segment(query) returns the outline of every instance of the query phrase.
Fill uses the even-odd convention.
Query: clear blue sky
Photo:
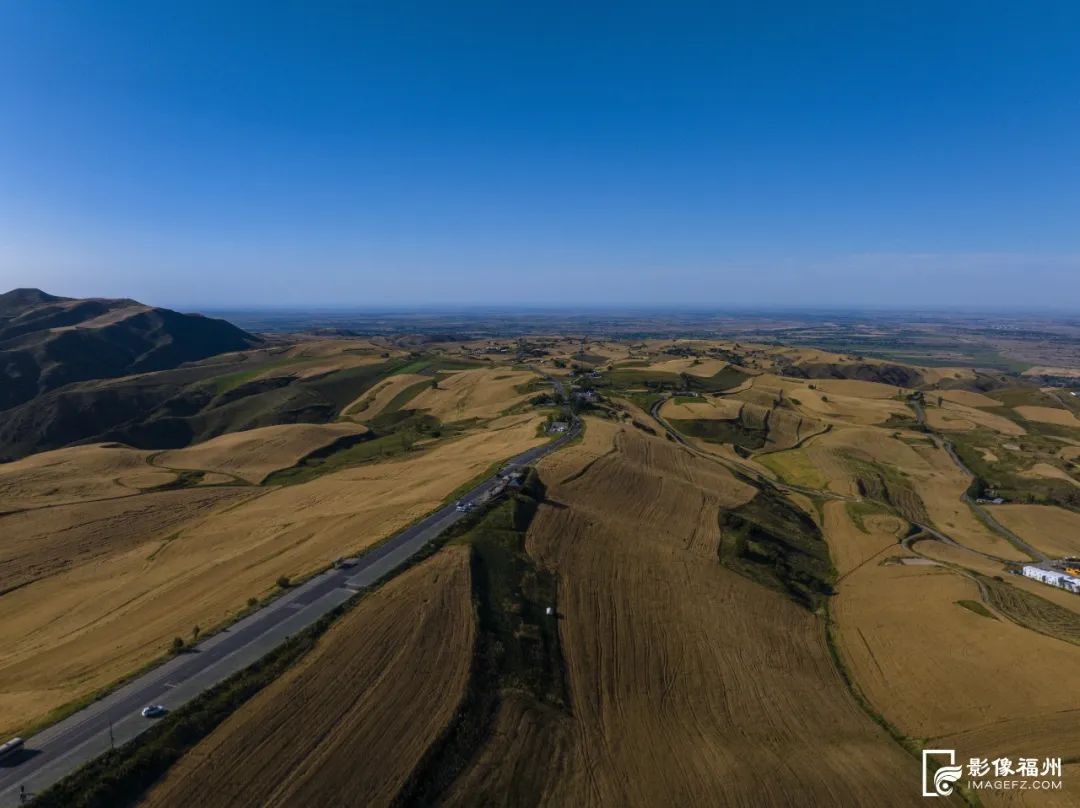
[[[753,3],[419,2],[32,2],[0,3],[0,287],[39,286],[58,294],[128,296],[172,306],[530,303],[748,305],[1080,305],[1080,4],[1073,2]]]

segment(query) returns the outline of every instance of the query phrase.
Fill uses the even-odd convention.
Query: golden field
[[[474,804],[488,799],[531,805],[783,804],[910,805],[918,777],[916,764],[863,714],[832,667],[819,618],[719,565],[717,510],[737,506],[755,493],[715,463],[633,429],[594,421],[589,424],[591,446],[573,447],[541,464],[552,504],[542,507],[528,534],[528,553],[558,574],[561,642],[572,701],[569,714],[550,715],[514,697],[504,700],[493,739],[455,785],[447,804]]]
[[[430,381],[433,377],[410,373],[401,373],[390,377],[362,395],[342,410],[345,414],[359,420],[366,420],[380,415],[394,398],[400,393],[409,387],[425,380]]]
[[[865,531],[854,525],[843,508],[827,505],[826,535],[835,553],[854,562],[839,581],[831,612],[840,653],[860,691],[881,715],[907,737],[926,739],[927,746],[956,748],[961,759],[1013,755],[1074,758],[1080,753],[1080,735],[1071,694],[1080,682],[1080,648],[1017,625],[983,601],[978,583],[961,573],[945,567],[894,563],[897,556],[911,556],[897,547],[894,527],[864,523]],[[986,574],[1001,572],[984,559],[935,542],[919,542],[919,552],[972,568],[983,567]],[[1059,804],[1074,804],[1080,793],[1080,783],[1067,783]],[[966,607],[960,602],[983,604],[985,615]],[[1042,804],[1035,796],[1023,804]]]
[[[272,472],[293,466],[310,453],[327,446],[342,438],[361,435],[368,431],[365,426],[344,422],[324,424],[284,424],[226,434],[188,448],[161,452],[153,456],[152,464],[166,469],[203,470],[258,485]]]
[[[503,368],[495,369],[483,369],[461,371],[440,379],[437,388],[433,387],[423,390],[409,403],[409,407],[426,411],[445,422],[464,421],[470,419],[487,419],[495,417],[505,410],[527,400],[533,394],[516,392],[515,388],[536,379],[536,375],[528,371],[515,371]]]
[[[1054,506],[1007,504],[989,508],[994,518],[1038,549],[1053,557],[1080,556],[1080,513]]]
[[[266,806],[337,805],[388,806],[455,712],[468,680],[474,632],[469,580],[468,547],[447,547],[368,596],[329,631],[303,661],[247,703],[183,758],[141,804],[157,808],[198,805],[213,808],[239,804]]]
[[[349,468],[300,484],[278,488],[226,487],[181,490],[115,500],[113,517],[84,524],[88,514],[101,512],[70,505],[4,516],[20,541],[5,543],[4,570],[11,570],[9,580],[23,584],[0,599],[0,733],[38,721],[53,709],[98,690],[164,653],[173,636],[189,637],[196,624],[206,630],[238,614],[250,597],[261,597],[272,591],[278,576],[300,577],[324,567],[339,556],[363,550],[432,510],[461,485],[500,460],[542,442],[536,435],[540,417],[533,415],[502,429],[477,431],[400,459]]]
[[[1080,420],[1070,411],[1062,408],[1039,406],[1018,406],[1013,409],[1026,420],[1068,427],[1080,427]]]
[[[0,465],[0,514],[19,510],[137,495],[143,490],[172,482],[177,476],[167,470],[151,468],[146,461],[153,453],[116,444],[98,444],[66,448],[37,454],[18,461]]]
[[[557,607],[557,624],[539,624],[566,687],[546,702],[518,679],[503,686],[459,773],[436,803],[450,805],[911,805],[919,802],[919,746],[957,747],[962,757],[1030,754],[1080,760],[1074,695],[1080,672],[1080,597],[1006,572],[1028,557],[983,521],[964,497],[973,482],[946,450],[951,444],[984,479],[1003,470],[1021,481],[1006,505],[987,507],[999,522],[1050,556],[1080,554],[1080,514],[1063,481],[1080,441],[1069,410],[1015,403],[1049,399],[967,368],[915,368],[819,350],[700,340],[611,340],[579,337],[427,342],[409,336],[398,340],[317,340],[290,347],[265,374],[311,377],[394,357],[426,372],[383,376],[336,398],[340,421],[239,430],[181,449],[154,452],[101,443],[42,453],[0,467],[0,734],[24,728],[162,656],[172,638],[227,624],[253,599],[274,594],[278,577],[302,578],[346,554],[361,552],[429,512],[496,462],[544,441],[539,428],[551,411],[529,407],[540,371],[602,395],[582,438],[538,463],[547,494],[516,553]],[[411,777],[430,774],[431,756],[468,705],[461,701],[491,638],[484,597],[491,562],[475,547],[453,544],[364,598],[299,664],[238,710],[176,765],[148,796],[149,805],[282,805],[394,804]],[[790,560],[817,526],[827,542],[819,600],[803,600],[789,578],[767,575]],[[414,431],[354,446],[353,465],[320,467],[310,453],[378,431],[398,417]],[[739,535],[740,514],[778,514],[779,538],[760,522]],[[990,795],[983,804],[1029,804],[1019,796]],[[1080,790],[1038,804],[1078,804]],[[510,597],[500,601],[507,613],[524,607]]]

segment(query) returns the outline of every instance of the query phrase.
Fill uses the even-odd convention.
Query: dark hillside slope
[[[19,289],[0,295],[0,410],[8,410],[37,396],[72,383],[175,368],[181,364],[228,352],[242,350],[256,346],[261,340],[224,321],[152,307],[131,300],[59,298],[35,289]]]
[[[178,448],[229,432],[286,423],[323,423],[334,419],[342,408],[407,361],[399,359],[333,370],[317,375],[298,375],[284,357],[283,348],[249,350],[163,371],[74,383],[45,393],[0,413],[0,462],[76,443],[97,442],[119,442],[146,449]]]

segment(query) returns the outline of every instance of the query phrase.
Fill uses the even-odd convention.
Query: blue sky
[[[1074,306],[1080,299],[1080,8],[1076,3],[492,3],[34,2],[0,3],[0,287],[38,286],[59,294],[125,296],[173,306],[519,304],[754,306]]]

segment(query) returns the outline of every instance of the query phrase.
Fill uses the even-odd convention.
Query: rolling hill
[[[148,306],[129,299],[76,299],[53,296],[36,289],[17,289],[0,295],[0,410],[9,410],[42,394],[73,383],[174,368],[182,364],[228,352],[251,348],[262,341],[225,321]]]

